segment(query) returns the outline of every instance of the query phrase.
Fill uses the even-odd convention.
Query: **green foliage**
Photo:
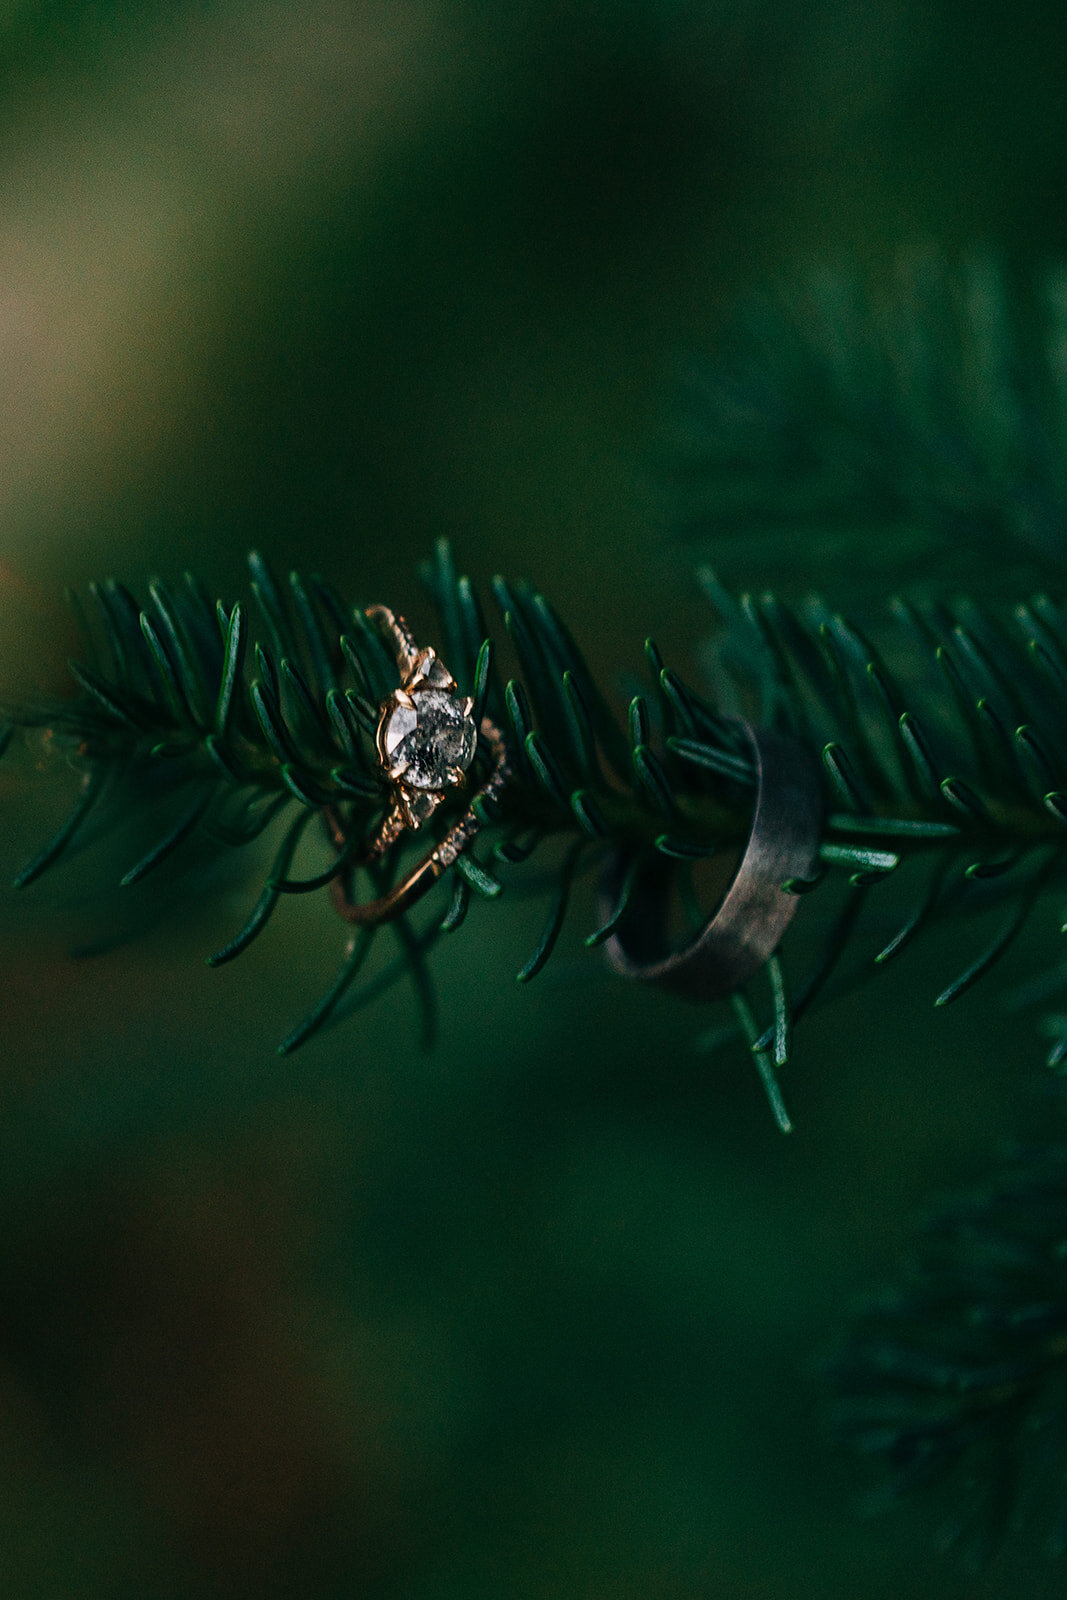
[[[288,1054],[405,978],[413,985],[427,1045],[436,1025],[430,958],[438,941],[466,930],[473,899],[496,902],[522,884],[544,895],[544,916],[516,980],[528,984],[550,963],[588,875],[602,888],[586,947],[595,951],[633,916],[637,885],[654,868],[671,902],[669,923],[678,942],[706,920],[748,830],[756,780],[738,716],[788,735],[820,772],[825,802],[816,871],[783,887],[803,899],[788,937],[706,1043],[741,1039],[756,1066],[779,1127],[791,1126],[779,1078],[793,1051],[795,1025],[820,997],[870,977],[932,933],[948,967],[929,998],[944,1008],[993,972],[1063,875],[1067,836],[1067,612],[1045,592],[1005,605],[1005,576],[1061,561],[1067,514],[1067,293],[1050,281],[1043,333],[1012,311],[1003,279],[985,263],[954,275],[933,259],[913,265],[896,294],[877,306],[850,280],[829,275],[756,308],[721,368],[705,375],[691,461],[690,525],[744,534],[746,561],[774,559],[787,590],[811,530],[829,553],[881,548],[871,531],[892,528],[894,574],[929,577],[981,551],[998,598],[894,599],[861,629],[816,596],[735,595],[707,568],[695,580],[718,616],[718,631],[701,646],[703,676],[683,675],[646,640],[644,686],[619,708],[614,686],[598,684],[557,610],[531,584],[494,579],[489,614],[443,540],[422,573],[437,613],[433,642],[477,710],[505,730],[513,778],[498,800],[447,801],[426,832],[448,827],[458,806],[473,803],[482,827],[439,891],[404,916],[349,937],[332,982],[278,1046]],[[374,750],[380,703],[398,684],[398,668],[362,610],[316,575],[280,578],[253,553],[249,604],[212,605],[198,581],[150,582],[144,607],[117,581],[92,587],[68,700],[6,709],[0,755],[18,728],[42,727],[81,777],[70,817],[14,880],[27,887],[76,848],[151,815],[159,831],[122,869],[124,889],[175,874],[187,860],[224,859],[267,839],[270,864],[243,924],[207,961],[218,967],[246,951],[290,897],[336,890],[381,896],[428,846],[421,832],[368,863],[367,850],[391,801]],[[1010,1170],[933,1224],[903,1286],[863,1314],[834,1366],[842,1431],[885,1469],[885,1499],[961,1479],[966,1501],[951,1530],[977,1561],[995,1548],[1017,1499],[1053,1498],[1067,1466],[1067,1146],[1022,1155]],[[1067,963],[1051,963],[1014,993],[1017,1008],[1039,1006],[1067,987]],[[1067,1058],[1067,1017],[1045,1017],[1053,1067]],[[1067,1510],[1054,1505],[1052,1547],[1067,1546]],[[471,776],[475,793],[493,761],[483,740]]]
[[[869,284],[854,272],[822,269],[748,299],[732,321],[716,359],[692,370],[677,473],[678,521],[693,534],[713,536],[723,561],[733,539],[751,576],[755,558],[809,582],[813,563],[837,563],[840,586],[857,576],[888,576],[894,587],[910,577],[958,582],[961,552],[982,556],[994,585],[1002,586],[1009,567],[1064,560],[1067,493],[1067,287],[1062,272],[1046,274],[1036,295],[1019,292],[993,260],[973,256],[957,267],[933,249],[899,260],[896,273]]]
[[[429,1008],[426,957],[438,938],[463,926],[470,892],[491,900],[532,868],[551,883],[544,929],[517,977],[525,983],[541,972],[558,943],[579,874],[618,857],[619,902],[585,942],[595,946],[623,921],[635,881],[652,861],[668,862],[671,895],[692,923],[704,917],[693,868],[744,837],[753,800],[751,761],[728,708],[790,732],[822,768],[827,811],[816,878],[788,887],[808,897],[792,941],[807,957],[795,986],[777,956],[767,968],[769,1024],[755,1024],[756,999],[735,1008],[783,1127],[788,1124],[774,1075],[788,1060],[793,1028],[850,954],[857,969],[873,972],[926,931],[988,909],[999,914],[992,938],[972,949],[961,930],[958,972],[934,996],[943,1006],[967,991],[1010,948],[1043,888],[1059,874],[1067,841],[1067,617],[1044,595],[1018,607],[1010,619],[966,601],[920,609],[897,602],[881,647],[815,599],[794,610],[773,596],[732,598],[706,570],[699,580],[724,622],[716,647],[721,706],[670,668],[649,640],[650,692],[632,697],[624,729],[551,603],[528,585],[493,582],[517,675],[501,673],[479,602],[443,542],[424,575],[437,607],[442,645],[461,685],[508,728],[516,777],[453,873],[451,906],[410,913],[390,928],[400,960],[352,989],[383,929],[350,949],[339,979],[280,1048],[290,1051],[406,970]],[[117,582],[93,587],[97,619],[71,672],[79,694],[62,704],[10,711],[13,723],[45,725],[82,771],[82,790],[65,825],[15,880],[27,885],[61,858],[91,817],[104,832],[150,796],[155,817],[162,789],[170,809],[156,842],[124,871],[123,885],[145,880],[195,836],[220,852],[244,848],[267,832],[276,840],[267,878],[243,926],[207,960],[215,967],[244,952],[265,929],[285,897],[322,889],[354,871],[388,804],[373,745],[378,703],[397,683],[397,668],[361,612],[317,577],[280,582],[260,555],[251,556],[252,616],[240,605],[211,607],[193,578],[176,590],[153,581],[145,609]],[[899,875],[912,883],[895,928],[863,941],[870,892]],[[342,817],[348,844],[315,872],[299,866],[331,811]],[[369,873],[375,896],[400,872],[407,852],[426,849],[420,834]]]
[[[1058,1143],[1022,1153],[977,1191],[940,1210],[929,1223],[901,1284],[866,1308],[830,1366],[837,1393],[836,1420],[845,1438],[879,1468],[879,1484],[870,1494],[872,1510],[920,1493],[939,1492],[949,1505],[942,1540],[960,1548],[972,1565],[984,1564],[1017,1517],[1044,1518],[1050,1554],[1067,1551],[1067,1147]]]
[[[717,359],[693,375],[679,518],[693,535],[714,535],[718,561],[772,570],[781,587],[808,585],[813,565],[832,573],[838,599],[904,586],[937,599],[891,602],[892,627],[877,632],[877,646],[814,598],[792,610],[771,596],[737,602],[708,574],[704,586],[731,620],[725,660],[745,652],[763,718],[792,729],[822,759],[830,802],[817,881],[791,885],[818,907],[834,874],[849,876],[809,976],[784,1007],[780,972],[771,973],[775,1023],[760,1030],[744,997],[734,997],[738,1024],[767,1073],[788,1049],[787,1026],[833,978],[846,983],[889,961],[932,932],[931,959],[956,963],[932,989],[936,1006],[950,1005],[998,966],[1046,890],[1062,881],[1067,663],[1063,610],[1042,591],[1011,608],[1003,600],[1012,588],[1058,582],[1067,548],[1067,302],[1062,273],[1046,275],[1037,296],[1020,294],[990,261],[973,259],[956,269],[932,251],[901,264],[895,282],[872,289],[854,274],[823,271],[749,302],[728,331]],[[996,1550],[1013,1519],[1045,1520],[1053,1553],[1067,1547],[1067,1367],[1067,1146],[1032,1150],[929,1225],[900,1285],[860,1315],[833,1365],[841,1433],[881,1469],[873,1504],[940,1492],[953,1506],[944,1535],[979,1566]],[[1067,987],[1067,964],[1040,958],[1007,998],[1014,1011],[1045,1004]],[[1067,1016],[1046,1015],[1050,1067],[1067,1058]],[[676,742],[677,754],[713,765],[722,758]],[[973,598],[940,599],[957,591],[963,571]],[[983,938],[970,931],[971,911],[986,925]]]

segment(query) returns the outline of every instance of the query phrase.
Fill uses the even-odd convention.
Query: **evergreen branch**
[[[878,1482],[868,1500],[878,1510],[921,1492],[938,1492],[952,1506],[941,1537],[978,1567],[994,1554],[1012,1519],[1043,1517],[1050,1554],[1067,1549],[1067,1144],[1023,1152],[984,1186],[931,1219],[898,1287],[868,1305],[829,1365],[836,1423],[844,1438],[876,1467]]]
[[[931,997],[944,1006],[975,984],[1011,946],[1047,885],[1060,880],[1067,842],[1067,617],[1044,595],[1007,614],[966,601],[922,608],[896,605],[877,645],[815,599],[795,609],[772,595],[731,597],[707,571],[699,579],[722,613],[717,675],[726,699],[717,704],[645,642],[651,692],[634,696],[621,722],[555,610],[528,584],[493,583],[515,660],[504,668],[473,590],[442,543],[427,574],[446,636],[478,706],[501,711],[510,733],[512,782],[480,810],[481,838],[454,863],[451,908],[437,905],[422,932],[398,927],[404,957],[346,996],[343,1007],[327,1001],[285,1041],[289,1050],[405,970],[425,989],[426,959],[436,939],[463,926],[470,894],[496,900],[511,882],[544,883],[526,865],[552,843],[545,930],[519,976],[526,983],[544,968],[564,931],[578,859],[601,877],[611,861],[619,900],[585,939],[593,948],[625,925],[636,882],[658,862],[670,895],[698,928],[714,907],[701,904],[693,867],[746,837],[754,799],[751,754],[723,704],[757,708],[820,763],[827,805],[818,868],[809,881],[784,885],[806,899],[789,938],[802,963],[791,995],[776,958],[767,967],[772,1017],[758,1022],[748,1000],[737,1014],[764,1075],[785,1065],[793,1027],[854,953],[853,967],[872,972],[934,925],[1003,906],[1005,918],[991,943],[970,953]],[[117,583],[92,588],[96,614],[84,664],[71,666],[77,695],[56,705],[5,709],[5,724],[44,727],[82,774],[83,792],[67,825],[15,881],[28,884],[60,857],[91,811],[96,834],[122,824],[147,797],[177,796],[166,832],[123,878],[133,884],[194,838],[223,852],[278,828],[275,859],[246,925],[209,960],[215,966],[241,953],[266,927],[283,898],[320,889],[344,896],[390,801],[374,745],[379,702],[398,685],[398,668],[359,608],[343,600],[318,577],[280,583],[261,556],[250,558],[255,608],[217,606],[214,620],[195,581],[173,590],[155,581],[147,613]],[[898,931],[879,927],[863,951],[866,911],[888,899]],[[427,843],[409,831],[390,852],[394,872]],[[911,910],[880,886],[897,878],[920,881]],[[317,817],[331,859],[302,865]],[[425,832],[448,826],[462,798],[445,804]],[[469,786],[476,790],[492,754],[480,746]]]
[[[1062,276],[1050,274],[1029,297],[1017,295],[996,262],[975,255],[956,264],[932,250],[899,260],[895,276],[870,285],[853,272],[822,269],[768,290],[739,308],[721,340],[718,356],[691,371],[675,461],[678,524],[697,536],[713,535],[720,552],[732,536],[742,536],[745,565],[772,560],[777,573],[810,569],[812,536],[843,572],[892,570],[894,584],[906,576],[957,571],[959,548],[993,555],[992,569],[1002,582],[1006,563],[1063,562],[1067,549],[1067,375],[1062,361],[1067,315]]]

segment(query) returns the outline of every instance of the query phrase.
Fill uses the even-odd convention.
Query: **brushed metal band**
[[[611,967],[624,976],[650,982],[699,1002],[722,998],[739,989],[776,950],[795,914],[799,899],[780,887],[789,878],[810,878],[817,860],[823,808],[820,773],[808,751],[795,740],[739,721],[738,726],[750,742],[756,773],[756,799],[748,841],[734,877],[724,897],[696,939],[674,952],[664,954],[671,864],[657,857],[640,876],[621,924],[604,945]],[[601,915],[607,920],[615,909],[624,875],[624,861],[615,857],[605,873],[600,890]]]

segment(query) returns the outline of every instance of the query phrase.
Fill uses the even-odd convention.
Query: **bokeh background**
[[[341,941],[324,905],[293,903],[235,966],[209,974],[201,960],[236,928],[254,887],[234,885],[129,947],[71,960],[94,920],[91,864],[0,903],[0,1589],[14,1600],[363,1596],[410,1600],[783,1600],[787,1597],[1058,1594],[1063,1574],[1020,1548],[978,1579],[938,1557],[921,1514],[864,1522],[852,1510],[857,1473],[828,1436],[817,1366],[857,1293],[889,1273],[922,1201],[985,1168],[998,1135],[1039,1125],[1038,1048],[984,996],[934,1019],[914,965],[808,1022],[787,1088],[798,1131],[781,1139],[741,1052],[699,1056],[695,1013],[611,981],[577,939],[528,990],[513,985],[543,916],[530,902],[486,908],[437,960],[443,1039],[427,1056],[403,992],[282,1061],[273,1046],[333,972]],[[60,591],[110,573],[133,585],[190,567],[232,601],[249,545],[425,620],[414,567],[444,533],[471,575],[530,575],[556,600],[611,683],[638,665],[645,634],[685,665],[708,622],[687,575],[699,551],[672,528],[668,482],[677,373],[693,355],[713,356],[726,307],[756,283],[821,260],[884,273],[902,246],[989,247],[1026,272],[1067,253],[1063,8],[953,0],[659,0],[482,5],[456,0],[178,0],[10,0],[0,17],[0,675],[7,686],[53,689],[71,642]],[[29,748],[0,767],[0,879],[7,879],[70,801],[70,779]],[[726,575],[745,583],[746,550],[732,542]],[[834,592],[813,556],[810,584]]]

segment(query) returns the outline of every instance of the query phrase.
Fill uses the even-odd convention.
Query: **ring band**
[[[820,774],[807,750],[793,739],[737,721],[750,744],[756,773],[756,800],[748,839],[741,861],[721,903],[696,939],[672,954],[662,955],[666,929],[667,895],[671,866],[660,857],[640,876],[621,924],[604,944],[610,964],[619,974],[653,983],[699,1002],[722,998],[739,989],[775,952],[797,909],[798,897],[781,888],[786,879],[809,879],[816,864],[823,808]],[[624,875],[624,863],[617,856],[610,864],[601,886],[601,912],[606,920],[615,911]]]
[[[333,907],[348,922],[366,927],[393,919],[412,907],[453,864],[483,825],[477,808],[497,798],[511,777],[506,740],[500,729],[487,716],[474,726],[472,698],[459,695],[454,679],[431,648],[420,649],[404,619],[382,605],[366,607],[365,617],[382,625],[393,645],[402,685],[381,704],[377,734],[379,763],[394,792],[393,804],[366,849],[330,882]],[[463,783],[481,740],[487,747],[493,763],[490,774],[466,812],[400,882],[374,900],[362,903],[352,901],[348,887],[352,868],[378,860],[406,831],[419,829],[445,798],[448,790]],[[329,835],[339,853],[347,847],[348,837],[334,807],[324,812]]]

